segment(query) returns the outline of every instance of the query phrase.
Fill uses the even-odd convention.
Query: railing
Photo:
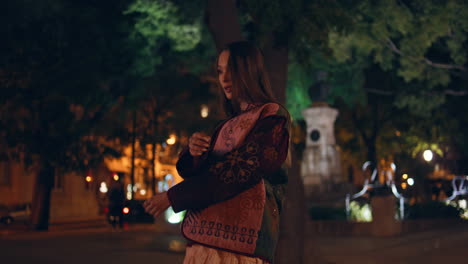
[[[452,180],[452,184],[453,190],[452,195],[445,200],[448,202],[449,202],[453,200],[458,196],[468,195],[468,184],[465,183],[468,181],[468,176],[455,176]]]
[[[387,177],[387,180],[385,185],[379,183],[377,179],[378,172],[377,168],[374,168],[371,175],[370,180],[368,179],[365,180],[363,187],[358,193],[352,195],[347,193],[345,201],[346,207],[346,213],[348,220],[350,217],[350,205],[351,201],[360,197],[366,194],[371,188],[382,187],[387,186],[391,188],[392,193],[399,201],[400,220],[404,219],[405,215],[404,207],[404,203],[406,199],[403,195],[399,193],[396,187],[392,172],[396,172],[396,166],[393,162],[391,165],[392,171],[386,170],[385,172]],[[363,174],[367,171],[372,164],[369,160],[363,164],[362,168]]]

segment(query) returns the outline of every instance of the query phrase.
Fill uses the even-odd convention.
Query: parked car
[[[28,202],[24,204],[20,204],[12,206],[0,205],[0,223],[8,225],[14,222],[24,222],[29,220],[31,213],[31,206]]]

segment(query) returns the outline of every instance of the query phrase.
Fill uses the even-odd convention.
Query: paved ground
[[[456,263],[468,263],[468,229],[466,225],[447,229],[435,230],[389,238],[355,237],[317,237],[315,243],[319,248],[319,254],[329,263],[351,264],[356,263],[383,263],[425,263],[443,264]],[[306,246],[306,252],[310,252],[314,244],[309,242]]]
[[[20,264],[25,263],[81,263],[111,263],[115,264],[158,263],[182,263],[185,246],[184,241],[179,236],[158,234],[144,229],[139,230],[113,231],[109,228],[96,228],[94,229],[78,230],[43,233],[19,233],[0,236],[0,263],[16,263]]]
[[[150,226],[131,226],[128,230],[120,231],[114,231],[108,227],[50,231],[46,233],[34,232],[0,233],[0,263],[85,263],[89,264],[96,263],[131,264],[140,263],[182,263],[184,251],[184,241],[180,236],[157,232]],[[311,254],[316,248],[326,263],[347,264],[357,263],[361,264],[370,263],[435,263],[439,264],[458,263],[468,263],[468,229],[465,225],[452,228],[425,232],[390,238],[354,237],[317,237],[313,240],[309,240],[306,246],[306,254]],[[318,263],[313,259],[309,258],[306,263]]]

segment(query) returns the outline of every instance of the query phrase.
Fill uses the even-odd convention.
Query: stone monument
[[[326,72],[319,72],[317,76],[318,83],[309,89],[309,93],[314,104],[310,107],[303,110],[302,113],[307,125],[306,144],[303,156],[301,168],[301,174],[303,179],[306,196],[309,202],[324,202],[327,200],[342,200],[344,182],[341,174],[341,163],[340,154],[336,145],[334,133],[334,124],[339,112],[324,102],[330,86],[325,83]]]
[[[307,128],[306,147],[304,151],[301,169],[301,174],[303,178],[306,194],[308,197],[313,192],[319,191],[320,192],[330,191],[333,185],[338,184],[343,182],[341,175],[341,164],[339,152],[336,145],[334,134],[334,123],[338,114],[337,110],[325,104],[321,104],[306,109],[302,112],[307,124]]]

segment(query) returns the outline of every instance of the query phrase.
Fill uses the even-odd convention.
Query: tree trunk
[[[280,236],[277,251],[275,263],[303,263],[304,255],[305,221],[306,212],[304,190],[302,180],[300,176],[300,164],[297,158],[293,158],[293,165],[289,172],[289,181],[287,189],[285,208],[281,218]],[[241,34],[240,26],[236,12],[235,2],[232,0],[208,0],[207,5],[206,21],[219,51],[226,44],[230,42],[243,39]],[[269,74],[274,94],[281,103],[285,102],[288,62],[288,51],[287,47],[279,47],[275,46],[272,40],[271,45],[264,47],[265,61]]]
[[[378,165],[377,155],[376,144],[376,137],[372,135],[366,143],[367,147],[367,159],[372,162],[373,166],[377,167]]]
[[[275,257],[275,263],[279,264],[300,263],[304,263],[304,252],[306,223],[306,208],[303,182],[300,176],[300,161],[293,150],[292,165],[288,172],[289,182],[288,182],[286,198],[283,211],[281,215],[280,226],[280,234]]]
[[[157,153],[156,146],[157,146],[155,142],[153,142],[152,145],[152,162],[151,160],[152,166],[152,177],[151,186],[152,194],[155,195],[156,193],[156,157]]]
[[[288,47],[275,47],[273,42],[273,40],[269,46],[263,47],[263,50],[265,58],[265,64],[268,71],[269,77],[271,84],[273,92],[276,98],[280,103],[285,104],[286,100],[286,93],[288,66]]]
[[[238,20],[237,9],[235,4],[235,0],[208,0],[206,9],[205,20],[213,38],[218,51],[219,51],[227,44],[231,42],[243,40],[244,39],[241,33],[241,28]]]
[[[50,210],[51,195],[51,191],[53,186],[54,176],[54,169],[49,163],[45,162],[40,169],[37,176],[34,191],[34,195],[32,201],[32,209],[31,220],[32,226],[34,230],[43,231],[47,231],[49,226]]]
[[[281,264],[298,263],[304,263],[304,253],[306,222],[306,209],[304,188],[300,172],[300,160],[293,149],[290,154],[293,154],[291,167],[288,171],[289,182],[287,188],[285,207],[281,217],[280,226],[280,235],[275,258],[275,263]],[[265,63],[268,71],[273,92],[278,101],[284,105],[286,100],[286,93],[288,65],[288,48],[284,46],[280,47],[275,47],[273,39],[268,46],[264,47]]]
[[[131,200],[135,199],[134,198],[134,194],[135,176],[135,155],[136,149],[135,151],[136,145],[136,110],[134,110],[132,120],[132,145],[131,164],[131,176],[130,174],[131,182]]]

